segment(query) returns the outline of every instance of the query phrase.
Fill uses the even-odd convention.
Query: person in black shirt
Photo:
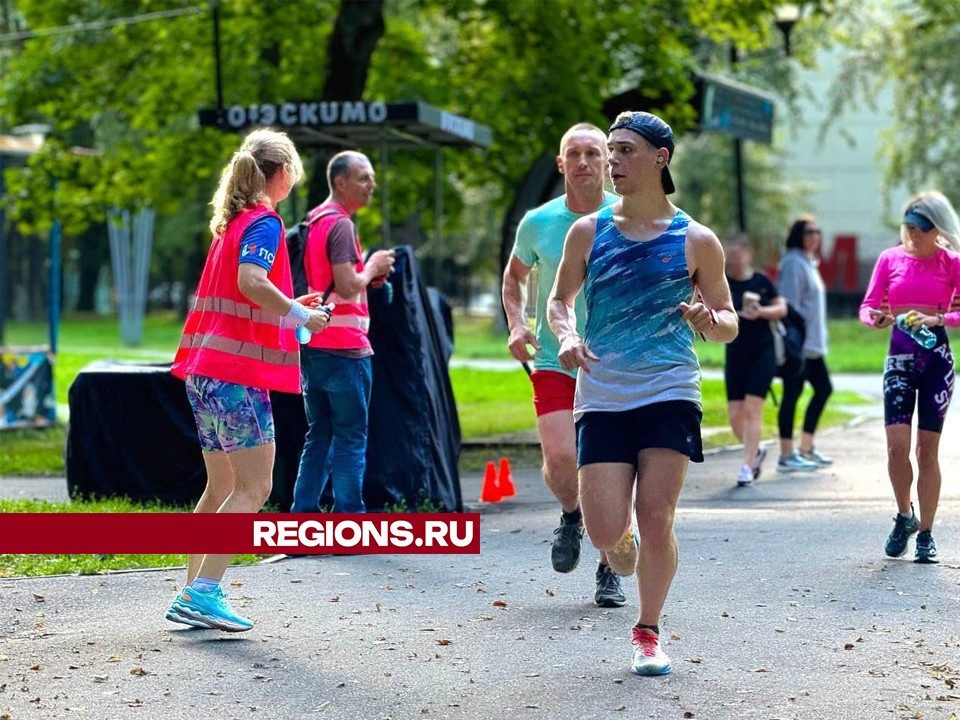
[[[776,359],[770,322],[783,318],[787,312],[787,305],[770,279],[752,268],[752,250],[745,236],[737,236],[725,244],[725,270],[734,305],[740,317],[740,328],[737,338],[726,345],[725,378],[730,424],[736,436],[744,444],[744,463],[739,472],[737,480],[738,486],[747,486],[759,477],[765,452],[760,446],[760,441],[763,406],[776,371]]]

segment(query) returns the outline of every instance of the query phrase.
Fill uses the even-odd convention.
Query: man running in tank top
[[[633,655],[631,670],[638,675],[663,675],[672,669],[660,640],[659,618],[679,562],[672,521],[689,460],[702,463],[700,377],[698,360],[693,348],[696,333],[709,341],[728,342],[736,337],[738,326],[724,272],[723,250],[715,234],[670,203],[666,196],[676,190],[667,167],[675,148],[672,130],[661,118],[645,112],[624,112],[617,117],[608,134],[610,176],[622,200],[574,223],[568,234],[548,310],[550,327],[559,339],[561,367],[578,372],[574,414],[576,418],[581,507],[587,534],[601,551],[613,548],[629,527],[634,512],[640,537],[637,571],[640,612],[632,633]],[[586,298],[587,318],[583,339],[577,334],[574,301],[582,287]]]
[[[573,415],[576,372],[562,370],[558,358],[559,344],[547,325],[546,308],[561,257],[566,233],[575,220],[613,203],[618,197],[603,190],[607,167],[605,132],[592,124],[578,123],[566,131],[561,139],[557,164],[564,181],[564,194],[526,213],[517,227],[516,242],[503,278],[502,299],[510,333],[508,346],[513,357],[522,362],[533,361],[533,399],[542,451],[544,481],[561,505],[561,517],[551,549],[552,568],[557,572],[566,573],[573,571],[579,563],[584,532],[579,504],[578,474],[576,460],[576,434]],[[622,552],[611,557],[601,553],[595,576],[595,604],[601,607],[621,607],[627,601],[614,565],[626,575],[633,575],[636,563],[636,550],[631,532]],[[535,267],[537,271],[535,326],[531,331],[526,318],[526,286],[530,273]],[[582,299],[578,299],[577,309],[581,328],[584,317]]]

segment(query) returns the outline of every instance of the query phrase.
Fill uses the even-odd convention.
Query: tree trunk
[[[384,0],[342,0],[328,49],[328,60],[325,72],[322,99],[326,101],[350,101],[362,99],[373,53],[385,30],[383,12]],[[326,181],[326,165],[336,149],[325,147],[316,149],[312,155],[313,168],[308,189],[308,207],[314,207],[325,199],[329,191]]]

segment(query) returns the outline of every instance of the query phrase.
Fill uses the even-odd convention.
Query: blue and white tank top
[[[576,420],[584,413],[597,411],[618,412],[666,401],[690,401],[700,405],[700,372],[698,360],[693,348],[695,336],[689,325],[681,321],[680,302],[690,302],[692,292],[686,257],[686,234],[691,218],[679,209],[665,233],[649,241],[634,241],[622,235],[615,225],[611,207],[598,212],[595,240],[588,262],[584,289],[587,308],[584,342],[600,360],[591,364],[589,374],[581,369],[578,374],[574,411]]]

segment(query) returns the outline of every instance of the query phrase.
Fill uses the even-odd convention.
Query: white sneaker
[[[816,470],[820,467],[818,464],[807,461],[802,457],[798,451],[794,451],[789,456],[779,458],[777,465],[777,470],[784,473],[797,472],[807,472]]]
[[[740,470],[737,479],[737,485],[740,487],[745,487],[752,484],[754,477],[754,472],[750,465],[744,464]]]
[[[669,674],[672,670],[671,661],[661,647],[659,636],[650,629],[634,627],[632,633],[632,643],[634,650],[631,671],[635,674],[643,676],[655,676]]]

